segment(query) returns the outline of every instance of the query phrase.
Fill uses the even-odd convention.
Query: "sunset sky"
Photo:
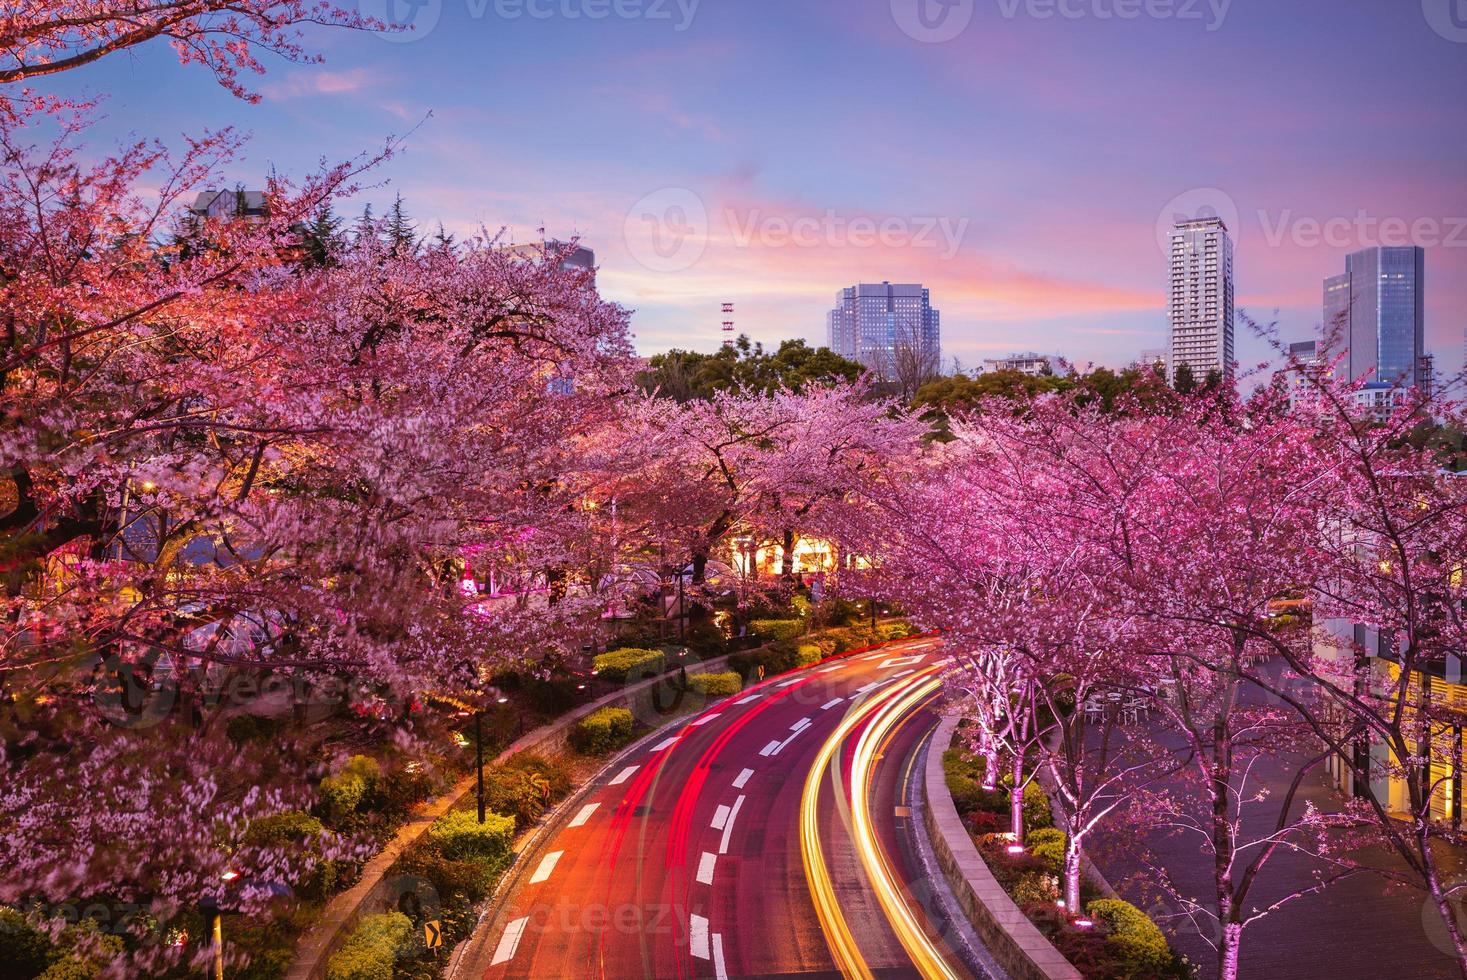
[[[923,281],[941,312],[945,353],[967,363],[1026,348],[1117,366],[1165,343],[1165,260],[1156,233],[1175,214],[1215,208],[1235,227],[1239,306],[1261,321],[1279,320],[1284,339],[1307,339],[1320,320],[1321,279],[1342,269],[1345,252],[1414,230],[1427,251],[1427,342],[1447,371],[1460,367],[1467,317],[1467,31],[1449,16],[1467,26],[1467,0],[1152,0],[1131,0],[1139,17],[1118,17],[1128,0],[957,0],[936,32],[968,24],[953,40],[927,40],[909,0],[422,0],[418,32],[389,40],[350,31],[311,32],[325,64],[301,67],[270,59],[258,106],[239,102],[157,44],[62,77],[50,90],[110,94],[105,135],[178,134],[231,123],[254,134],[246,157],[231,168],[230,181],[258,187],[269,167],[296,174],[410,131],[407,151],[380,169],[382,184],[365,194],[381,212],[399,190],[425,233],[441,222],[458,235],[505,226],[516,241],[579,234],[598,255],[602,293],[632,309],[640,351],[718,345],[721,301],[737,302],[739,329],[767,342],[798,335],[824,343],[824,316],[838,288],[860,281]],[[1239,323],[1240,355],[1246,367],[1265,350]]]

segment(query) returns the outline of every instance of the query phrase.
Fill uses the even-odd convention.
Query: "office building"
[[[832,351],[885,375],[903,371],[902,362],[911,361],[934,374],[941,365],[940,312],[932,307],[929,290],[918,284],[896,284],[884,282],[877,284],[861,284],[841,290],[836,296],[836,307],[827,315],[828,345]]]
[[[1177,223],[1171,237],[1169,322],[1170,326],[1170,370],[1173,378],[1182,365],[1187,365],[1194,379],[1199,383],[1215,372],[1229,379],[1233,373],[1234,351],[1234,246],[1226,225],[1220,218],[1185,219]]]
[[[1424,250],[1419,247],[1371,247],[1346,256],[1345,273],[1324,280],[1324,328],[1327,347],[1341,357],[1339,372],[1349,379],[1377,385],[1406,388],[1427,385],[1430,371],[1424,346]]]

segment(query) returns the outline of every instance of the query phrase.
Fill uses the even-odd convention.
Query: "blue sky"
[[[455,233],[505,226],[516,240],[580,233],[599,256],[603,293],[631,308],[640,350],[717,346],[720,302],[737,301],[739,328],[766,342],[796,335],[823,342],[825,314],[838,287],[860,281],[925,281],[943,314],[944,348],[965,362],[1027,348],[1118,366],[1165,341],[1165,262],[1155,230],[1171,214],[1214,208],[1235,225],[1239,306],[1295,340],[1318,327],[1321,283],[1354,247],[1414,239],[1428,247],[1428,343],[1452,371],[1461,363],[1467,301],[1467,0],[949,0],[919,21],[914,0],[424,0],[417,32],[390,40],[358,32],[314,30],[307,37],[326,63],[299,67],[268,58],[258,106],[242,103],[156,45],[71,73],[50,90],[108,95],[105,137],[177,134],[232,124],[253,135],[230,178],[254,186],[270,166],[291,174],[380,145],[385,136],[411,131],[406,151],[385,165],[369,198],[381,209],[399,191],[425,232],[441,221]],[[1262,357],[1262,344],[1239,338],[1244,362]]]

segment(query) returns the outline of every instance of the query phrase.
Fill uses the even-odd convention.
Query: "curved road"
[[[942,889],[934,887],[915,822],[914,764],[937,719],[926,707],[936,695],[940,642],[924,638],[767,680],[645,740],[626,753],[561,810],[518,859],[494,905],[460,957],[454,978],[650,978],[819,976],[944,977],[993,976],[993,968],[965,923],[946,912]]]

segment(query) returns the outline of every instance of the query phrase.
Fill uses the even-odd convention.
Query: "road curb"
[[[981,857],[958,814],[948,791],[941,760],[960,719],[955,715],[945,715],[932,736],[927,754],[923,786],[926,797],[923,817],[939,865],[957,901],[991,954],[1013,980],[1082,980],[1082,976],[1033,925],[1004,890]]]

